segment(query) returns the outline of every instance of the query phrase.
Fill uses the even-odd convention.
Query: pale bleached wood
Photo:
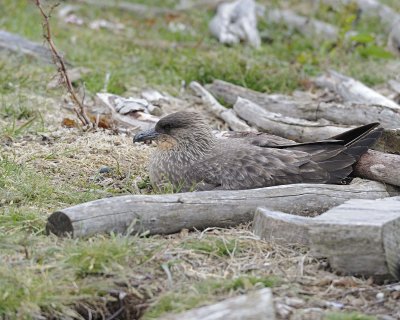
[[[390,185],[400,186],[400,155],[396,155],[370,150],[361,157],[357,164],[354,168],[354,173],[359,177],[382,182],[392,184]]]
[[[272,292],[270,288],[265,288],[235,297],[230,298],[214,304],[194,309],[178,314],[172,314],[163,316],[158,320],[173,320],[177,319],[182,320],[240,320],[260,319],[273,320],[275,319],[275,315]]]
[[[230,128],[235,131],[253,131],[255,130],[248,125],[242,120],[238,118],[234,110],[228,109],[223,106],[203,87],[197,82],[192,81],[189,86],[197,95],[201,97],[204,104],[214,115],[221,119],[225,121]]]
[[[0,30],[0,50],[6,50],[10,51],[24,55],[31,56],[44,62],[49,63],[53,63],[51,51],[42,44],[44,43],[37,43],[29,40],[19,35],[15,34],[2,30]]]
[[[107,112],[101,112],[111,114],[111,120],[113,124],[116,129],[125,129],[129,131],[127,132],[134,131],[146,130],[153,127],[154,127],[159,118],[150,114],[147,106],[137,108],[133,107],[127,105],[125,112],[123,105],[124,105],[123,101],[128,99],[113,94],[105,93],[97,93],[96,96],[100,106],[101,105],[107,108]],[[95,115],[94,109],[92,112]]]
[[[283,23],[289,27],[297,30],[304,35],[310,37],[316,36],[325,40],[329,40],[333,41],[337,39],[338,35],[338,31],[337,27],[328,23],[312,18],[300,15],[293,11],[288,9],[284,10],[275,9],[268,11],[266,15],[268,22]]]
[[[219,42],[230,45],[239,43],[244,41],[256,48],[260,47],[261,43],[261,39],[257,27],[257,8],[254,0],[237,0],[232,2],[222,3],[218,6],[216,15],[212,19],[209,24],[209,29],[212,35],[217,38]]]
[[[400,123],[400,112],[384,105],[374,105],[369,102],[363,103],[354,103],[350,102],[344,103],[330,103],[320,102],[314,99],[311,95],[303,94],[300,98],[279,94],[266,94],[242,87],[220,80],[216,80],[205,87],[216,97],[223,100],[229,105],[233,105],[239,97],[252,101],[267,111],[277,113],[288,116],[313,121],[317,121],[323,119],[343,125],[361,125],[373,122],[380,122],[384,128],[398,128]]]
[[[399,196],[393,199],[389,198],[378,200],[367,200],[353,199],[314,218],[299,217],[280,212],[276,212],[263,208],[258,208],[255,215],[253,226],[254,233],[263,239],[283,243],[298,244],[310,246],[312,254],[317,257],[327,257],[331,267],[338,271],[348,274],[400,279],[400,205]]]
[[[329,211],[314,219],[317,223],[310,228],[310,234],[313,253],[318,256],[328,257],[331,266],[335,269],[344,273],[359,274],[367,276],[386,277],[390,275],[394,278],[400,279],[400,201],[396,200],[375,201],[371,200],[351,200]]]
[[[366,104],[381,105],[391,109],[399,114],[400,110],[400,106],[394,101],[384,96],[356,80],[332,70],[331,69],[328,73],[318,77],[314,80],[315,84],[320,87],[326,88],[336,93],[341,96],[343,100],[353,103]]]
[[[277,113],[267,111],[249,100],[243,99],[239,97],[233,108],[238,115],[240,117],[259,130],[267,132],[286,138],[302,142],[307,141],[312,141],[325,139],[340,134],[352,127],[343,127],[332,124],[326,120],[312,121],[294,118]]]
[[[321,213],[352,198],[369,199],[375,199],[389,196],[390,190],[383,184],[377,182],[355,179],[351,185],[305,184],[284,185],[258,189],[227,191],[211,191],[175,194],[161,195],[130,195],[103,199],[81,204],[55,212],[48,219],[46,230],[61,236],[69,233],[74,237],[90,236],[97,233],[112,232],[125,233],[131,227],[130,233],[147,232],[151,234],[168,234],[178,232],[182,229],[203,229],[209,227],[231,227],[252,220],[256,207],[263,206],[275,210],[289,212],[295,212],[300,215],[311,216]]]
[[[309,228],[313,221],[311,217],[306,217],[270,210],[266,208],[258,208],[255,213],[253,224],[253,232],[262,239],[276,243],[284,244],[310,245]]]

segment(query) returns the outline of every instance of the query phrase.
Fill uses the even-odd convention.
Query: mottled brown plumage
[[[227,189],[246,189],[294,183],[331,183],[338,184],[345,183],[352,171],[352,166],[359,158],[380,136],[382,132],[377,123],[367,125],[351,130],[327,140],[310,143],[297,144],[289,140],[261,133],[236,133],[225,139],[216,138],[211,129],[199,114],[191,112],[177,112],[161,119],[153,129],[137,134],[134,139],[135,142],[150,140],[156,140],[157,147],[150,160],[150,180],[154,186],[159,187],[167,183],[173,185],[175,191]]]

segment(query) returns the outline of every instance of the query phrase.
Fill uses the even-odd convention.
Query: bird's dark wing
[[[262,132],[241,132],[229,131],[222,133],[221,138],[233,139],[237,139],[241,142],[258,146],[263,147],[272,147],[285,145],[294,144],[295,142],[291,140],[278,136]]]
[[[263,148],[254,146],[241,144],[222,147],[219,151],[214,151],[213,156],[190,166],[185,174],[187,183],[200,182],[198,189],[204,190],[217,189],[245,189],[265,187],[269,186],[303,182],[324,183],[329,181],[329,173],[320,166],[311,160],[311,156],[305,152],[301,151]]]

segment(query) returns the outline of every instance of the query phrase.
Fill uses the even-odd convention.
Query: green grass
[[[336,313],[331,313],[327,315],[324,319],[327,320],[376,320],[377,318],[373,316],[364,315],[359,313],[354,312],[350,313],[346,313],[344,312],[340,313],[338,312],[334,312]]]
[[[224,241],[223,239],[219,239],[215,241],[203,240],[199,240],[185,241],[181,246],[186,249],[190,249],[201,253],[220,256],[232,256],[240,250],[238,246],[238,241],[232,240],[228,240]]]
[[[61,150],[51,148],[44,155],[33,150],[25,157],[12,156],[19,142],[30,143],[26,136],[38,138],[49,130],[46,104],[55,102],[36,99],[31,96],[55,98],[59,102],[62,90],[48,90],[47,83],[57,74],[54,65],[46,65],[32,58],[1,52],[0,57],[0,319],[29,319],[39,315],[55,318],[68,315],[77,317],[77,303],[92,308],[98,316],[114,298],[109,295],[110,290],[124,290],[139,299],[140,303],[151,303],[144,317],[151,320],[167,312],[178,312],[261,287],[272,287],[280,285],[280,280],[264,269],[255,273],[229,274],[223,279],[188,279],[180,268],[186,263],[180,252],[187,252],[215,264],[227,263],[253,249],[237,239],[216,237],[197,238],[192,237],[174,244],[174,249],[179,253],[167,253],[171,246],[165,237],[134,237],[110,235],[98,236],[78,240],[50,238],[44,234],[46,219],[56,209],[96,199],[103,196],[137,192],[133,186],[135,176],[123,171],[117,161],[112,172],[97,178],[110,178],[119,182],[119,186],[102,186],[81,171],[79,163],[64,169],[62,162],[54,171],[41,169],[42,165],[82,151],[67,147]],[[355,19],[356,8],[351,6],[332,8],[321,6],[313,15],[338,27],[341,35],[337,41],[327,41],[306,37],[280,24],[273,24],[261,19],[259,23],[260,32],[270,38],[257,50],[244,45],[223,46],[209,35],[208,23],[214,12],[198,10],[180,13],[175,16],[142,16],[113,8],[106,9],[81,4],[75,13],[86,21],[84,26],[69,25],[57,17],[57,11],[52,15],[53,41],[72,66],[86,67],[92,70],[82,78],[89,96],[104,88],[106,74],[110,73],[110,80],[106,88],[108,92],[124,95],[133,87],[161,89],[178,95],[182,84],[195,80],[205,84],[219,78],[255,90],[276,93],[288,93],[302,88],[309,78],[329,68],[337,70],[371,85],[382,84],[391,74],[385,71],[385,65],[396,59],[385,52],[385,31],[376,18]],[[0,11],[8,14],[0,16],[0,28],[16,33],[34,41],[43,42],[40,16],[32,1],[20,0],[2,0],[0,4]],[[86,25],[97,18],[123,23],[126,27],[123,31],[92,30]],[[172,8],[179,0],[131,0],[148,5]],[[328,319],[375,319],[354,313],[329,314]],[[174,32],[169,25],[174,23],[181,23],[187,27],[185,31]],[[173,276],[174,287],[170,288],[164,272],[169,268]],[[138,188],[150,192],[148,178],[138,183]],[[399,0],[383,1],[400,10]],[[259,1],[265,4],[281,5],[281,1]],[[63,170],[74,170],[74,175],[62,176]],[[300,0],[290,0],[294,7],[305,3]],[[349,31],[355,31],[356,35],[349,39],[344,35]],[[162,192],[169,193],[174,189],[168,187]],[[1,149],[7,145],[7,154]]]
[[[299,87],[303,79],[323,71],[327,65],[363,80],[367,79],[369,84],[375,84],[383,81],[382,76],[367,77],[368,72],[359,67],[367,64],[378,65],[384,62],[383,44],[375,39],[375,35],[383,31],[376,19],[361,19],[354,24],[354,7],[345,7],[333,12],[322,8],[317,12],[317,16],[339,25],[340,30],[347,31],[352,29],[359,33],[373,36],[374,40],[370,44],[354,47],[348,43],[331,43],[305,37],[295,32],[291,32],[283,25],[272,25],[260,20],[260,31],[269,33],[272,43],[265,44],[258,50],[241,46],[228,47],[220,45],[208,35],[208,22],[213,12],[200,12],[182,13],[170,20],[160,15],[152,18],[138,16],[134,14],[113,9],[104,10],[94,6],[83,6],[75,13],[89,22],[96,18],[101,18],[113,21],[118,20],[126,26],[126,30],[116,33],[109,30],[94,31],[85,26],[67,25],[54,16],[52,22],[56,44],[72,64],[90,68],[92,72],[84,77],[87,90],[93,93],[103,90],[106,73],[112,74],[107,89],[111,93],[122,94],[130,87],[135,86],[145,87],[149,85],[168,89],[171,93],[177,91],[182,81],[189,82],[194,80],[206,83],[218,78],[257,90],[271,92],[290,92]],[[16,12],[17,18],[0,20],[0,27],[23,35],[34,40],[41,40],[40,18],[36,9],[31,3],[19,0],[2,2],[4,12]],[[174,32],[168,28],[171,22],[185,24],[189,31],[181,32]],[[29,81],[23,73],[11,76],[16,81]],[[46,76],[51,77],[51,71],[47,70]],[[172,4],[161,1],[166,7]],[[161,41],[167,45],[159,45],[157,41]],[[6,87],[9,81],[2,81]],[[143,47],[143,41],[148,45]]]
[[[143,317],[143,319],[156,319],[165,313],[172,312],[177,313],[210,303],[218,296],[232,296],[235,292],[237,294],[242,290],[249,290],[266,287],[272,287],[278,284],[279,280],[275,277],[271,276],[260,277],[252,276],[243,276],[237,278],[224,280],[218,279],[212,279],[195,283],[194,285],[177,291],[168,292],[161,296],[146,312]]]

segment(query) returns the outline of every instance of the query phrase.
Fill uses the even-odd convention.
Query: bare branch
[[[41,4],[40,0],[34,0],[35,3],[40,12],[43,19],[43,24],[44,38],[49,45],[51,52],[52,52],[54,64],[56,65],[67,91],[69,94],[74,105],[73,109],[76,114],[78,118],[84,126],[90,126],[91,122],[87,116],[84,104],[78,97],[73,87],[68,74],[63,58],[59,53],[52,39],[52,36],[50,24],[50,19],[52,11],[60,4],[57,3],[51,7],[48,13],[45,12]]]

